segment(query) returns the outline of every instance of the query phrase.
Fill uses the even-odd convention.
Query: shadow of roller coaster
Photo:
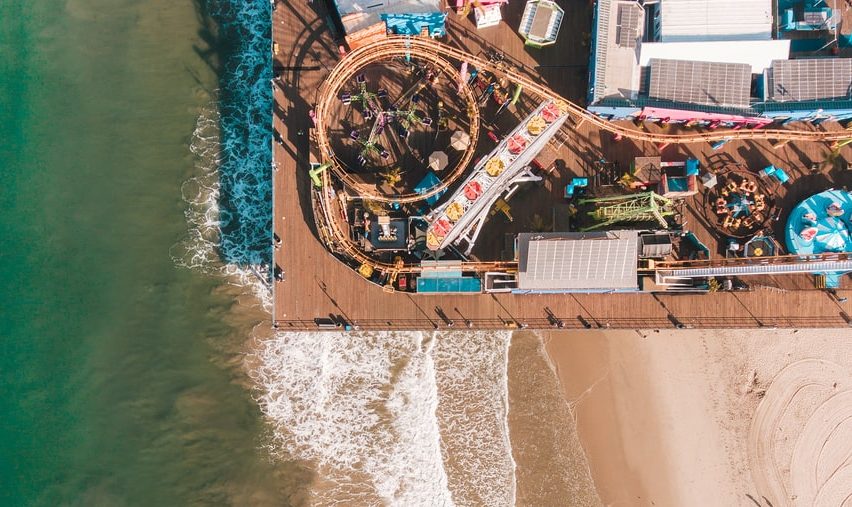
[[[355,180],[338,161],[330,145],[326,122],[334,102],[349,79],[371,63],[398,57],[411,58],[430,63],[451,76],[458,76],[458,72],[450,60],[460,63],[464,62],[482,71],[505,76],[541,98],[565,102],[571,121],[565,125],[577,125],[586,122],[617,136],[639,141],[660,144],[684,144],[733,140],[764,140],[816,142],[846,144],[852,137],[852,130],[814,131],[785,129],[717,130],[706,132],[672,133],[655,133],[613,123],[595,115],[530,78],[516,73],[510,74],[490,61],[431,39],[392,36],[355,49],[343,58],[332,70],[321,88],[315,110],[315,137],[318,150],[331,170],[322,172],[322,188],[317,194],[320,206],[316,218],[326,230],[324,239],[329,249],[354,261],[382,271],[400,273],[418,273],[421,269],[418,264],[399,265],[382,262],[368,256],[357,247],[339,227],[333,212],[334,195],[331,178],[332,174],[362,198],[400,204],[420,201],[442,192],[463,173],[472,157],[478,135],[478,109],[471,112],[471,148],[465,153],[460,162],[442,182],[423,194],[414,193],[389,196]],[[477,272],[517,269],[517,262],[463,262],[462,269]],[[471,93],[469,87],[462,87],[464,93]],[[673,263],[669,263],[669,268],[675,267]]]

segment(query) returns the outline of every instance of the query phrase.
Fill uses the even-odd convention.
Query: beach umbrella
[[[470,143],[470,139],[469,134],[460,130],[453,133],[451,137],[450,142],[451,147],[459,151],[464,151],[468,147]]]
[[[448,156],[445,152],[441,151],[434,151],[429,157],[429,167],[437,171],[443,170],[448,164]]]

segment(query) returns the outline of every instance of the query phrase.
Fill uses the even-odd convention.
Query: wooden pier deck
[[[309,111],[324,77],[339,58],[330,14],[322,0],[279,2],[273,16],[273,36],[279,50],[274,61],[279,77],[274,84],[274,127],[281,139],[273,143],[274,169],[273,229],[281,242],[274,252],[274,262],[283,272],[284,280],[275,282],[273,320],[280,329],[316,330],[314,318],[334,316],[365,329],[410,329],[461,328],[566,327],[659,328],[680,325],[691,327],[813,327],[846,326],[852,303],[839,303],[823,291],[815,290],[803,276],[766,282],[776,287],[701,295],[674,294],[452,295],[422,295],[411,293],[389,293],[370,283],[326,251],[315,234],[310,201],[310,182],[307,172]],[[521,37],[511,28],[517,26],[524,4],[511,3],[504,7],[504,21],[499,26],[477,31],[471,20],[449,13],[447,41],[473,53],[498,48],[512,61],[560,93],[581,103],[585,93],[591,13],[588,1],[569,0],[557,46],[537,50],[524,47]],[[672,146],[664,150],[665,159],[724,157],[747,163],[777,163],[789,169],[793,177],[810,178],[808,184],[794,187],[797,194],[822,189],[829,184],[850,186],[849,172],[826,167],[818,174],[811,174],[810,165],[826,160],[827,146],[790,144],[775,150],[767,143],[737,141],[714,153],[708,145]],[[581,126],[552,154],[564,161],[557,176],[544,187],[557,201],[565,181],[574,175],[586,174],[591,161],[601,158],[625,161],[640,153],[655,154],[656,146],[641,146],[627,140],[616,142],[596,130]],[[701,224],[699,216],[691,216],[693,231],[709,245],[716,243],[711,228]],[[852,296],[847,276],[839,295]],[[844,163],[852,159],[852,146],[842,153]],[[781,196],[788,206],[802,196]],[[816,128],[840,128],[824,124]]]

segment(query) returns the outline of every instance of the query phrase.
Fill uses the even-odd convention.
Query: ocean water
[[[515,503],[515,479],[508,424],[507,360],[511,334],[507,332],[484,333],[380,332],[376,333],[282,333],[264,342],[257,352],[260,365],[256,370],[256,379],[263,389],[259,401],[273,426],[275,437],[269,449],[312,463],[320,479],[311,488],[314,499],[321,505],[350,501],[356,505],[485,505],[502,506]]]
[[[241,360],[247,336],[262,317],[230,278],[181,267],[174,259],[190,235],[181,185],[199,175],[199,157],[190,150],[195,128],[220,103],[222,83],[230,74],[226,62],[239,42],[216,24],[243,11],[226,9],[253,3],[259,22],[267,22],[268,1],[208,4],[201,1],[61,0],[46,2],[3,0],[0,11],[0,308],[0,506],[105,505],[278,505],[300,493],[292,484],[305,480],[300,467],[285,460],[271,461],[265,449],[269,428],[252,396]],[[258,258],[261,244],[242,239],[264,219],[245,220],[227,227],[227,236],[246,246],[243,265]],[[229,187],[232,203],[251,192]]]

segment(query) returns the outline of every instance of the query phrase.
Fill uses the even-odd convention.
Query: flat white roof
[[[638,250],[638,231],[617,230],[582,233],[549,233],[541,234],[523,233],[518,235],[519,257],[518,288],[526,290],[635,290],[638,286],[637,266]]]
[[[772,0],[661,0],[660,41],[667,42],[725,40],[772,40],[773,21],[772,12]]]
[[[759,41],[718,41],[696,42],[646,43],[641,44],[640,61],[639,65],[643,67],[648,66],[651,59],[687,60],[699,62],[737,63],[750,65],[752,74],[761,74],[771,66],[773,60],[787,60],[789,56],[790,40],[761,40]]]

